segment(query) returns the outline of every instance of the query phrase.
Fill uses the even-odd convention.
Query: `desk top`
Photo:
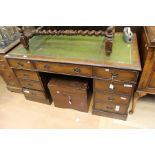
[[[106,55],[104,49],[104,39],[106,39],[102,36],[55,36],[43,35],[35,36],[29,40],[29,51],[26,50],[21,44],[19,45],[10,52],[7,56],[8,57],[25,58],[23,59],[37,60],[57,62],[66,63],[80,64],[96,66],[106,66],[118,68],[124,68],[137,70],[141,70],[139,54],[137,44],[137,40],[136,35],[134,35],[132,44],[128,44],[124,42],[122,33],[116,33],[115,36],[113,43],[113,50],[111,55],[109,56]]]

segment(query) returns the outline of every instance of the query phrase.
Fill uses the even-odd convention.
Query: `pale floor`
[[[138,102],[135,113],[133,115],[129,115],[127,121],[125,121],[114,119],[98,116],[93,115],[89,112],[90,113],[85,113],[73,110],[57,108],[52,105],[47,105],[35,102],[29,101],[25,99],[23,94],[14,93],[7,90],[3,81],[0,76],[0,128],[155,128],[155,96],[151,95],[146,96],[140,99]]]

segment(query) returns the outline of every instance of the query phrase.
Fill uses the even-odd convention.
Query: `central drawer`
[[[90,66],[77,65],[73,64],[69,64],[55,63],[47,62],[43,62],[37,61],[39,62],[35,62],[35,65],[38,70],[52,72],[62,74],[60,73],[73,75],[86,76],[92,76],[92,67]]]
[[[44,90],[44,89],[41,82],[39,81],[34,81],[22,79],[19,79],[19,81],[22,87],[31,89],[40,90]]]
[[[95,79],[94,82],[95,89],[101,91],[109,91],[107,92],[111,91],[109,92],[119,93],[126,94],[130,95],[131,94],[134,87],[134,85],[132,84],[117,82],[113,82],[109,80],[99,80]]]
[[[39,77],[37,72],[24,70],[18,70],[14,69],[14,71],[17,77],[23,79],[34,80],[39,81]]]
[[[34,68],[32,62],[29,60],[13,59],[8,59],[8,62],[11,67],[15,68],[19,68],[32,69]]]
[[[118,69],[106,68],[98,67],[94,67],[93,70],[93,74],[94,74],[93,76],[100,78],[112,80],[123,81],[127,81],[131,82],[131,81],[135,82],[137,79],[137,72],[135,71],[124,70]]]

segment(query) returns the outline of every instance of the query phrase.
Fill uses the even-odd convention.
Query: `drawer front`
[[[33,90],[29,89],[23,89],[23,94],[24,92],[25,97],[31,99],[32,97],[32,101],[34,99],[42,99],[40,100],[44,99],[45,101],[46,97],[46,96],[44,92],[42,91]]]
[[[88,76],[92,76],[92,67],[88,66],[79,65],[69,64],[53,63],[43,62],[36,62],[35,65],[38,70],[53,72],[61,74],[61,73],[66,74],[75,75]]]
[[[39,81],[39,77],[37,73],[37,72],[32,71],[20,70],[14,70],[15,73],[18,78],[30,80],[34,80]]]
[[[15,68],[19,68],[32,69],[34,68],[32,62],[28,60],[24,60],[14,59],[8,59],[8,62],[11,67]]]
[[[22,87],[31,89],[40,90],[44,90],[43,86],[41,85],[43,84],[38,81],[33,81],[21,79],[19,79],[19,81]]]
[[[87,102],[87,95],[85,94],[78,94],[70,93],[62,91],[58,91],[52,90],[51,93],[54,103],[54,104],[56,107],[65,108],[69,108],[85,112],[89,111],[88,110],[89,106]]]
[[[122,104],[128,104],[130,99],[130,97],[126,95],[117,95],[113,93],[105,93],[95,92],[95,101],[103,101],[107,103]]]
[[[128,105],[118,104],[120,103],[116,104],[112,103],[107,103],[103,101],[103,103],[101,100],[100,102],[96,102],[95,105],[95,109],[101,110],[109,112],[118,113],[123,114],[127,114],[128,110]]]
[[[94,67],[93,69],[93,73],[95,77],[106,79],[121,81],[136,81],[137,79],[137,72],[135,71],[121,70],[117,69],[105,68],[98,67]]]
[[[129,95],[131,94],[134,87],[134,85],[132,84],[118,82],[114,82],[107,80],[99,80],[95,79],[94,82],[95,80],[94,85],[96,90],[104,91],[108,91],[116,93],[129,94]]]

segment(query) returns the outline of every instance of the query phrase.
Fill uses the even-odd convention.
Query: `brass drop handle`
[[[32,92],[31,94],[34,96],[36,96],[36,94]]]
[[[74,72],[79,73],[80,73],[80,68],[77,67],[73,69]]]
[[[108,101],[112,102],[114,99],[113,97],[108,97]]]
[[[49,69],[51,67],[47,64],[45,64],[44,67],[45,69]]]
[[[33,86],[33,84],[29,83],[28,82],[28,86]]]
[[[25,65],[23,63],[19,62],[17,62],[18,66],[23,67]]]
[[[24,77],[28,77],[28,74],[23,74]]]
[[[112,110],[114,108],[112,107],[106,106],[106,108]]]
[[[119,74],[117,73],[111,73],[112,79],[118,77]]]
[[[69,102],[69,104],[72,104],[71,96],[68,96]]]

